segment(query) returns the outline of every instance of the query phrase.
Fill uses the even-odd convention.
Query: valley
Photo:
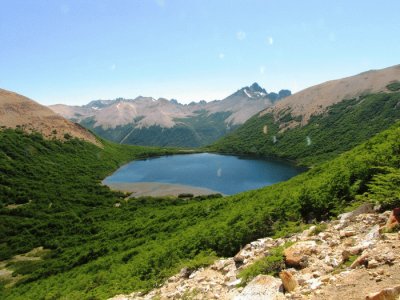
[[[122,144],[131,144],[153,146],[164,146],[195,147],[204,146],[213,142],[235,129],[256,113],[272,105],[277,101],[291,95],[290,90],[282,90],[277,93],[269,93],[254,82],[251,86],[244,87],[222,100],[192,102],[184,105],[179,103],[174,99],[168,100],[164,98],[155,99],[151,97],[144,97],[140,96],[134,99],[97,100],[83,106],[54,105],[50,106],[53,111],[64,117],[80,124],[106,139]]]
[[[232,256],[243,245],[260,237],[286,235],[299,229],[304,220],[321,220],[335,215],[356,200],[363,201],[364,197],[390,205],[394,205],[382,189],[390,176],[397,176],[400,131],[398,124],[364,144],[342,155],[288,181],[260,189],[222,198],[165,199],[141,198],[124,201],[124,194],[114,193],[99,185],[100,176],[117,163],[116,157],[128,157],[140,149],[132,148],[133,152],[116,150],[113,145],[100,150],[95,145],[74,141],[64,143],[43,140],[34,135],[26,135],[22,132],[2,131],[2,166],[9,166],[7,179],[2,177],[2,199],[20,199],[19,203],[28,203],[24,206],[11,210],[3,206],[1,210],[3,240],[2,260],[9,259],[15,254],[27,252],[36,247],[42,246],[49,251],[42,261],[27,262],[21,267],[12,263],[7,266],[16,274],[21,274],[22,278],[16,287],[3,286],[2,293],[5,298],[39,298],[45,295],[60,297],[86,298],[93,297],[104,298],[134,290],[147,290],[184,266],[195,268],[211,263],[215,256]],[[23,149],[30,149],[39,153],[40,164],[32,162]],[[7,150],[13,144],[17,145],[18,159]],[[63,161],[63,169],[56,166],[54,156]],[[53,179],[44,180],[34,174],[47,174]],[[32,173],[28,176],[24,171],[28,166]],[[142,148],[142,154],[148,155],[149,149]],[[108,157],[113,152],[113,163]],[[396,194],[398,187],[389,191]],[[39,172],[45,166],[46,173]],[[85,164],[80,163],[80,159],[85,159]],[[100,156],[104,161],[95,158]]]
[[[0,300],[400,300],[400,106],[399,21],[400,0],[373,1],[187,1],[173,0],[119,1],[97,0],[27,1],[1,0],[0,17]]]
[[[35,127],[45,121],[33,119],[31,127],[19,126],[5,122],[0,133],[0,214],[2,230],[0,240],[0,296],[5,299],[38,299],[42,298],[103,299],[136,291],[147,293],[183,268],[195,270],[211,264],[220,257],[232,257],[246,244],[263,237],[288,237],[312,224],[336,217],[339,213],[367,202],[388,209],[399,205],[399,186],[400,128],[398,111],[399,95],[396,85],[387,82],[385,91],[339,102],[328,107],[323,114],[311,116],[307,124],[280,132],[271,114],[257,114],[230,135],[207,148],[217,152],[256,154],[266,157],[273,156],[289,159],[313,168],[286,181],[229,196],[211,193],[178,198],[140,195],[128,198],[132,193],[112,191],[101,183],[105,178],[130,161],[180,153],[182,149],[119,145],[94,136],[96,142],[90,142],[65,131],[62,139],[40,133],[48,127]],[[259,134],[278,137],[273,150]],[[30,256],[28,252],[39,249],[34,259],[16,259]],[[290,117],[282,116],[281,122],[291,122]],[[219,170],[214,168],[212,172],[216,177]],[[19,98],[32,104],[29,99]],[[266,123],[269,130],[263,131]]]

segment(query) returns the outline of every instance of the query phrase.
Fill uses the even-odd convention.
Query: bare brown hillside
[[[0,126],[10,128],[20,127],[29,132],[36,131],[42,133],[45,138],[55,138],[63,140],[65,135],[68,134],[74,137],[88,141],[97,145],[100,145],[95,136],[79,125],[75,124],[56,114],[48,108],[39,104],[32,100],[16,93],[1,89],[0,90]]]
[[[366,94],[382,92],[388,92],[386,86],[392,82],[396,81],[400,81],[400,65],[396,65],[388,68],[377,70],[373,70],[361,73],[357,75],[341,79],[329,81],[306,89],[292,95],[277,103],[272,107],[268,108],[259,114],[262,115],[272,112],[277,117],[281,111],[290,110],[293,116],[302,116],[302,125],[306,125],[311,115],[316,115],[322,113],[328,107],[345,99],[351,99]]]

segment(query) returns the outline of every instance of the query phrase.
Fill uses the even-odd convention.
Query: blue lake
[[[245,157],[204,153],[198,154],[188,154],[164,156],[142,160],[137,160],[125,165],[104,180],[104,184],[119,183],[132,183],[149,182],[185,185],[210,189],[228,195],[269,185],[286,180],[302,172],[302,170],[282,161],[268,160]]]

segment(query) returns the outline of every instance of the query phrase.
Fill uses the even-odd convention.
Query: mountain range
[[[282,90],[277,93],[269,93],[255,82],[252,86],[244,87],[222,100],[193,102],[185,105],[178,103],[175,99],[169,100],[162,98],[157,99],[140,96],[134,99],[96,100],[83,106],[53,105],[49,106],[53,111],[70,120],[78,123],[91,130],[102,137],[121,144],[129,144],[159,146],[197,147],[212,143],[239,126],[256,113],[272,105],[279,100],[291,95],[290,90]]]

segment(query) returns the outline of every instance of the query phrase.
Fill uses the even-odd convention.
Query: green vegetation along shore
[[[151,289],[184,266],[195,267],[210,263],[215,256],[231,256],[247,243],[260,237],[286,235],[299,229],[301,224],[329,218],[358,201],[379,201],[388,206],[399,204],[399,186],[392,183],[400,179],[400,123],[388,129],[363,144],[288,181],[258,190],[238,194],[230,197],[182,199],[141,198],[124,201],[125,195],[111,191],[98,183],[112,170],[132,158],[168,153],[167,150],[120,146],[107,143],[103,150],[85,142],[71,140],[65,143],[44,140],[38,134],[28,135],[18,131],[7,130],[0,132],[0,192],[2,204],[0,212],[1,223],[1,259],[19,280],[13,287],[6,280],[1,283],[0,298],[7,299],[102,299],[121,293]],[[47,250],[40,260],[17,263],[9,260],[13,255],[27,252],[41,245]],[[8,204],[26,204],[10,209]]]
[[[290,110],[282,112],[277,120],[269,113],[262,116],[254,116],[238,129],[209,147],[208,150],[225,153],[248,154],[282,158],[295,161],[303,165],[309,166],[335,157],[339,154],[351,149],[378,133],[388,128],[395,122],[400,120],[400,92],[373,94],[343,101],[329,107],[325,113],[312,117],[305,126],[300,126],[281,132],[280,125],[293,121],[301,122],[301,117],[292,117]],[[266,125],[267,133],[263,130]]]

